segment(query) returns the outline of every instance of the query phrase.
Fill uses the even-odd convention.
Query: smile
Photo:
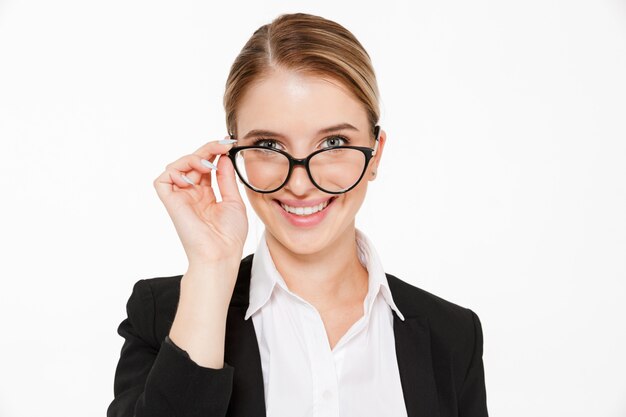
[[[299,216],[308,216],[314,214],[323,210],[327,207],[334,198],[332,198],[327,200],[316,205],[306,206],[291,206],[279,201],[280,206],[287,212]]]

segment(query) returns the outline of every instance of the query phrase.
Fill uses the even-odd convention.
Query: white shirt
[[[393,301],[386,277],[378,256],[368,238],[358,228],[356,232],[359,259],[369,272],[368,292],[364,300],[364,315],[345,333],[332,350],[321,318],[317,310],[309,303],[290,291],[271,258],[264,233],[253,258],[250,287],[250,303],[244,319],[252,318],[260,351],[265,393],[266,413],[268,417],[378,417],[382,416],[399,417],[407,416],[396,356],[392,308],[403,321],[403,316]]]

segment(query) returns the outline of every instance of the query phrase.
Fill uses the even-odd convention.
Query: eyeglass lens
[[[340,192],[348,189],[355,185],[363,173],[365,166],[366,158],[363,152],[355,149],[331,149],[314,155],[309,162],[309,169],[314,182],[320,189],[330,192]],[[269,150],[254,148],[240,150],[235,157],[238,170],[243,179],[253,188],[260,191],[268,191],[275,190],[283,184],[289,174],[289,159],[281,153]]]

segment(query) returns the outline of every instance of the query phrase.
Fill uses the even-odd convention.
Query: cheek
[[[267,195],[255,192],[251,190],[246,187],[246,192],[248,200],[253,209],[257,215],[261,220],[264,220],[264,214],[271,210],[272,211],[273,199]]]
[[[256,213],[259,214],[259,210],[263,207],[259,205],[263,203],[263,202],[259,193],[257,193],[251,190],[246,187],[246,192],[247,198],[250,204]]]
[[[244,189],[248,200],[253,206],[253,200],[254,202],[258,193],[255,192],[249,189],[248,187],[244,186]]]
[[[348,192],[348,199],[350,206],[354,207],[354,209],[358,211],[362,204],[366,196],[368,181],[364,181],[365,177],[354,189]]]

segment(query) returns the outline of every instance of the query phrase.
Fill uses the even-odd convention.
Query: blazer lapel
[[[405,292],[401,291],[397,278],[387,274],[389,286],[396,304],[405,317],[404,322],[393,311],[396,354],[405,403],[407,410],[408,417],[439,417],[439,412],[437,390],[434,375],[431,350],[430,330],[427,318],[415,314],[409,300],[404,297]]]
[[[232,417],[265,417],[264,385],[259,348],[252,319],[244,320],[245,314],[249,304],[249,295],[250,275],[252,260],[252,254],[242,260],[237,280],[228,312],[226,327],[225,352],[225,362],[234,367],[234,375],[233,390],[227,416]]]

